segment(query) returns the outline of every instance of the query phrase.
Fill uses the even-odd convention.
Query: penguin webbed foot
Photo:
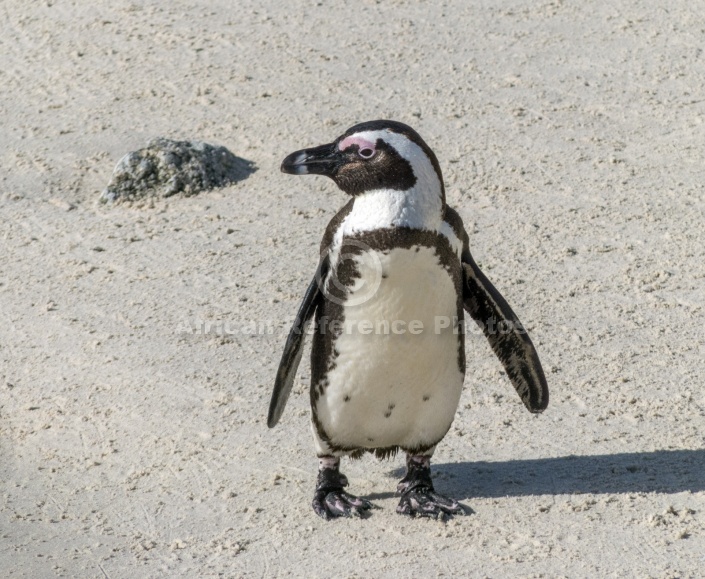
[[[431,489],[422,487],[412,489],[402,494],[402,497],[397,508],[397,513],[407,515],[413,517],[427,517],[442,520],[444,521],[453,516],[462,515],[466,514],[464,508],[456,501],[437,493]]]
[[[464,507],[454,500],[435,492],[431,476],[430,459],[420,460],[409,457],[407,461],[407,473],[398,486],[398,491],[403,495],[396,509],[397,513],[415,517],[428,517],[444,521],[453,516],[466,514]]]
[[[372,503],[365,499],[353,495],[343,490],[348,484],[347,477],[334,468],[325,468],[319,470],[316,488],[312,504],[313,508],[317,515],[326,520],[342,517],[362,517],[365,512],[373,508]]]

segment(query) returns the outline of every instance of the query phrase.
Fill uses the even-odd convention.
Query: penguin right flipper
[[[469,251],[465,249],[462,256],[463,276],[463,299],[464,307],[475,321],[481,327],[493,350],[503,365],[512,383],[527,409],[532,413],[541,412],[547,407],[549,399],[548,387],[536,349],[523,326],[504,298],[478,267]]]
[[[320,285],[327,276],[329,265],[328,257],[326,255],[320,262],[316,272],[305,294],[286,342],[276,377],[268,414],[267,425],[271,428],[277,424],[283,412],[292,388],[294,379],[302,356],[307,324],[313,316],[323,297]]]

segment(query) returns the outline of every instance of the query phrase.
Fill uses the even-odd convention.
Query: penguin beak
[[[322,175],[330,177],[334,176],[343,162],[342,155],[338,150],[336,142],[316,147],[297,151],[287,156],[283,161],[281,165],[281,171],[285,173],[297,175],[312,174]]]

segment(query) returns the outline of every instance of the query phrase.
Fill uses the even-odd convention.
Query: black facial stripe
[[[442,172],[438,161],[434,153],[421,137],[414,129],[403,123],[397,121],[385,120],[375,120],[361,123],[350,128],[346,132],[339,140],[341,140],[355,133],[366,131],[371,131],[388,130],[392,132],[405,135],[411,141],[420,147],[426,154],[429,158],[437,174],[441,187],[443,198],[445,201],[445,193]]]
[[[373,158],[366,160],[360,159],[357,153],[359,148],[356,144],[348,148],[344,153],[347,162],[342,165],[333,178],[337,185],[345,192],[351,195],[357,195],[369,190],[382,189],[406,190],[412,188],[417,180],[410,163],[399,154],[396,150],[379,138],[376,144],[376,153]]]

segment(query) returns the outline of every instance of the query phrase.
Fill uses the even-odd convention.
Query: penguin
[[[365,515],[373,506],[370,501],[347,492],[348,480],[340,470],[340,457],[360,458],[366,451],[384,459],[401,451],[406,454],[406,473],[397,486],[399,495],[398,514],[445,519],[466,513],[462,504],[435,491],[430,465],[434,450],[449,430],[457,410],[465,376],[465,311],[479,325],[528,411],[539,414],[549,405],[548,387],[536,349],[511,307],[478,267],[470,253],[468,236],[458,213],[446,203],[442,172],[435,154],[414,129],[397,121],[379,120],[357,124],[329,144],[297,151],[284,158],[280,170],[292,175],[322,175],[330,178],[350,198],[329,223],[321,241],[319,262],[301,304],[284,347],[269,408],[268,427],[275,427],[283,412],[300,362],[309,323],[313,321],[310,388],[311,426],[319,467],[312,505],[316,514],[325,519]]]

